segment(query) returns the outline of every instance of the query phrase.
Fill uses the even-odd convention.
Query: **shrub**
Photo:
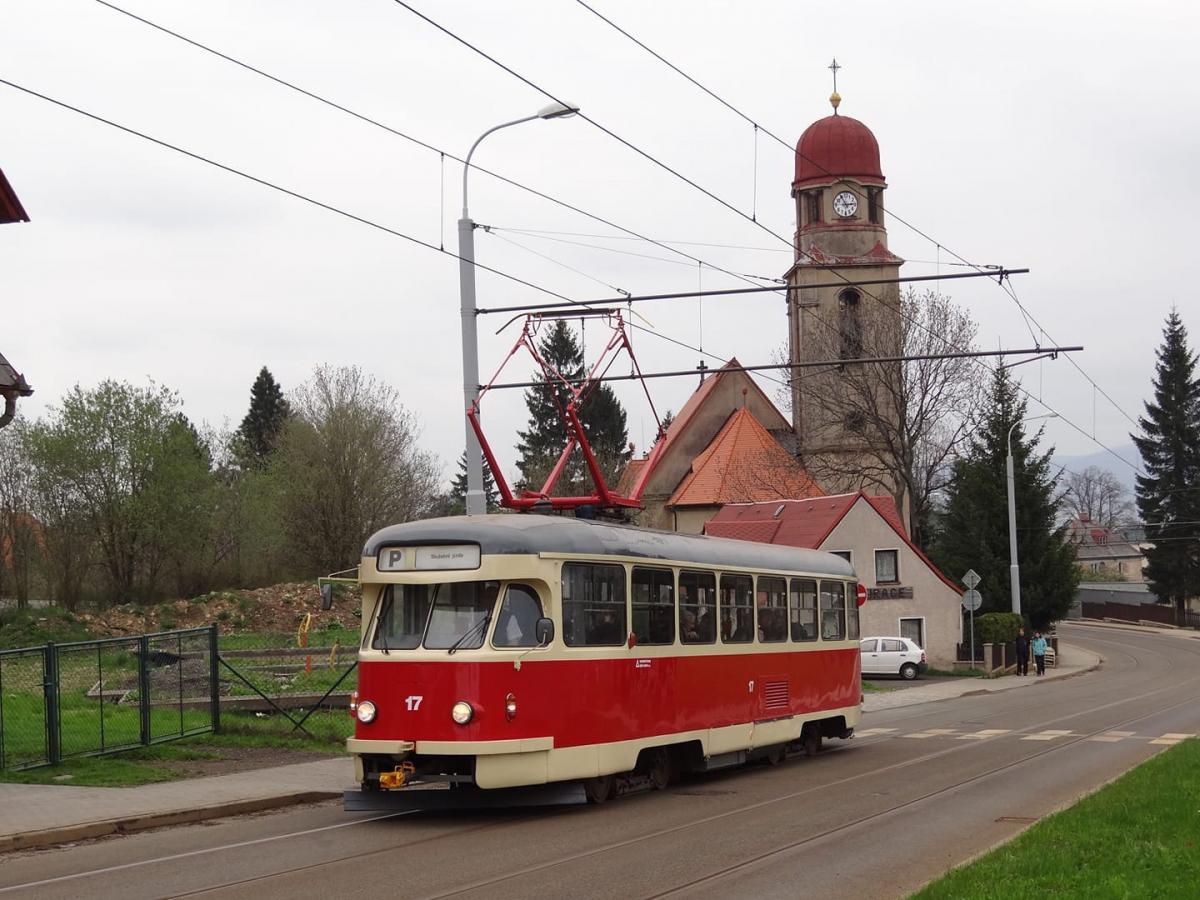
[[[975,617],[975,633],[977,642],[1007,643],[1015,640],[1018,629],[1024,626],[1022,615],[1011,613],[990,613]]]

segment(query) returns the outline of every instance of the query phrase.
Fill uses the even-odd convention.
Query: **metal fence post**
[[[151,717],[149,663],[150,648],[149,639],[145,634],[138,638],[138,682],[141,744],[148,745],[151,741]]]
[[[220,730],[220,694],[219,671],[219,638],[218,625],[214,622],[209,629],[209,648],[210,708],[211,706],[210,717],[213,732],[217,734]]]
[[[53,642],[48,642],[43,649],[44,697],[45,718],[46,722],[47,760],[50,765],[57,765],[61,760],[61,740],[59,716],[59,706],[58,661],[57,650]]]

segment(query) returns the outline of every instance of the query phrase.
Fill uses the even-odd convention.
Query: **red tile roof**
[[[14,191],[1,170],[0,171],[0,223],[28,222],[29,218]]]
[[[796,459],[784,450],[749,410],[743,407],[734,412],[706,449],[693,461],[691,470],[683,479],[668,502],[672,506],[704,506],[785,498],[789,499],[817,496],[822,491]]]
[[[631,458],[620,475],[614,491],[623,496],[629,496],[636,482],[639,473],[647,462],[647,458]]]
[[[776,527],[770,542],[783,545],[818,549],[858,498],[860,494],[843,494],[798,500],[771,502],[737,503],[725,505],[706,525],[704,533],[716,536],[746,539],[738,532],[749,533],[751,524],[775,523]]]
[[[961,595],[963,588],[945,575],[908,537],[893,498],[889,496],[869,496],[861,491],[856,493],[821,497],[797,501],[763,502],[725,505],[704,527],[707,535],[767,542],[818,550],[836,526],[859,499],[865,500],[892,528],[921,561],[943,582]],[[763,527],[774,521],[776,526],[766,538],[769,529]]]

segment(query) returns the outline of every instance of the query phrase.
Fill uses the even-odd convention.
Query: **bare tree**
[[[27,607],[30,599],[32,574],[42,543],[41,528],[33,516],[35,472],[24,448],[24,423],[19,419],[13,427],[0,434],[0,597],[4,596],[11,575],[11,587],[19,609]]]
[[[1073,517],[1081,521],[1089,521],[1099,528],[1111,529],[1132,523],[1136,518],[1128,489],[1121,483],[1113,473],[1097,466],[1089,466],[1081,472],[1065,472],[1063,478],[1067,489],[1063,497],[1063,507]]]
[[[434,456],[418,448],[419,427],[415,416],[401,405],[396,390],[354,367],[330,368],[318,367],[310,380],[294,391],[289,401],[293,412],[271,465],[281,500],[283,522],[306,568],[327,572],[357,563],[364,540],[374,531],[386,525],[421,517],[431,506],[438,491],[441,470]]]
[[[971,358],[927,358],[972,348],[978,327],[968,313],[947,297],[934,291],[919,293],[911,289],[902,294],[898,319],[887,310],[875,310],[854,323],[852,353],[848,353],[846,323],[826,323],[825,359],[894,357],[898,348],[907,361],[847,363],[815,380],[805,402],[814,403],[828,422],[837,422],[848,439],[839,453],[805,455],[804,463],[817,482],[832,488],[861,485],[891,493],[899,510],[907,512],[910,536],[920,545],[927,540],[928,520],[936,498],[948,482],[955,453],[966,438],[984,385],[983,369]]]

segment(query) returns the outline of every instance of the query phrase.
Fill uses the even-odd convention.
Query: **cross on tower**
[[[837,91],[837,72],[841,67],[837,62],[835,57],[829,67],[833,74],[833,90],[835,94]]]

